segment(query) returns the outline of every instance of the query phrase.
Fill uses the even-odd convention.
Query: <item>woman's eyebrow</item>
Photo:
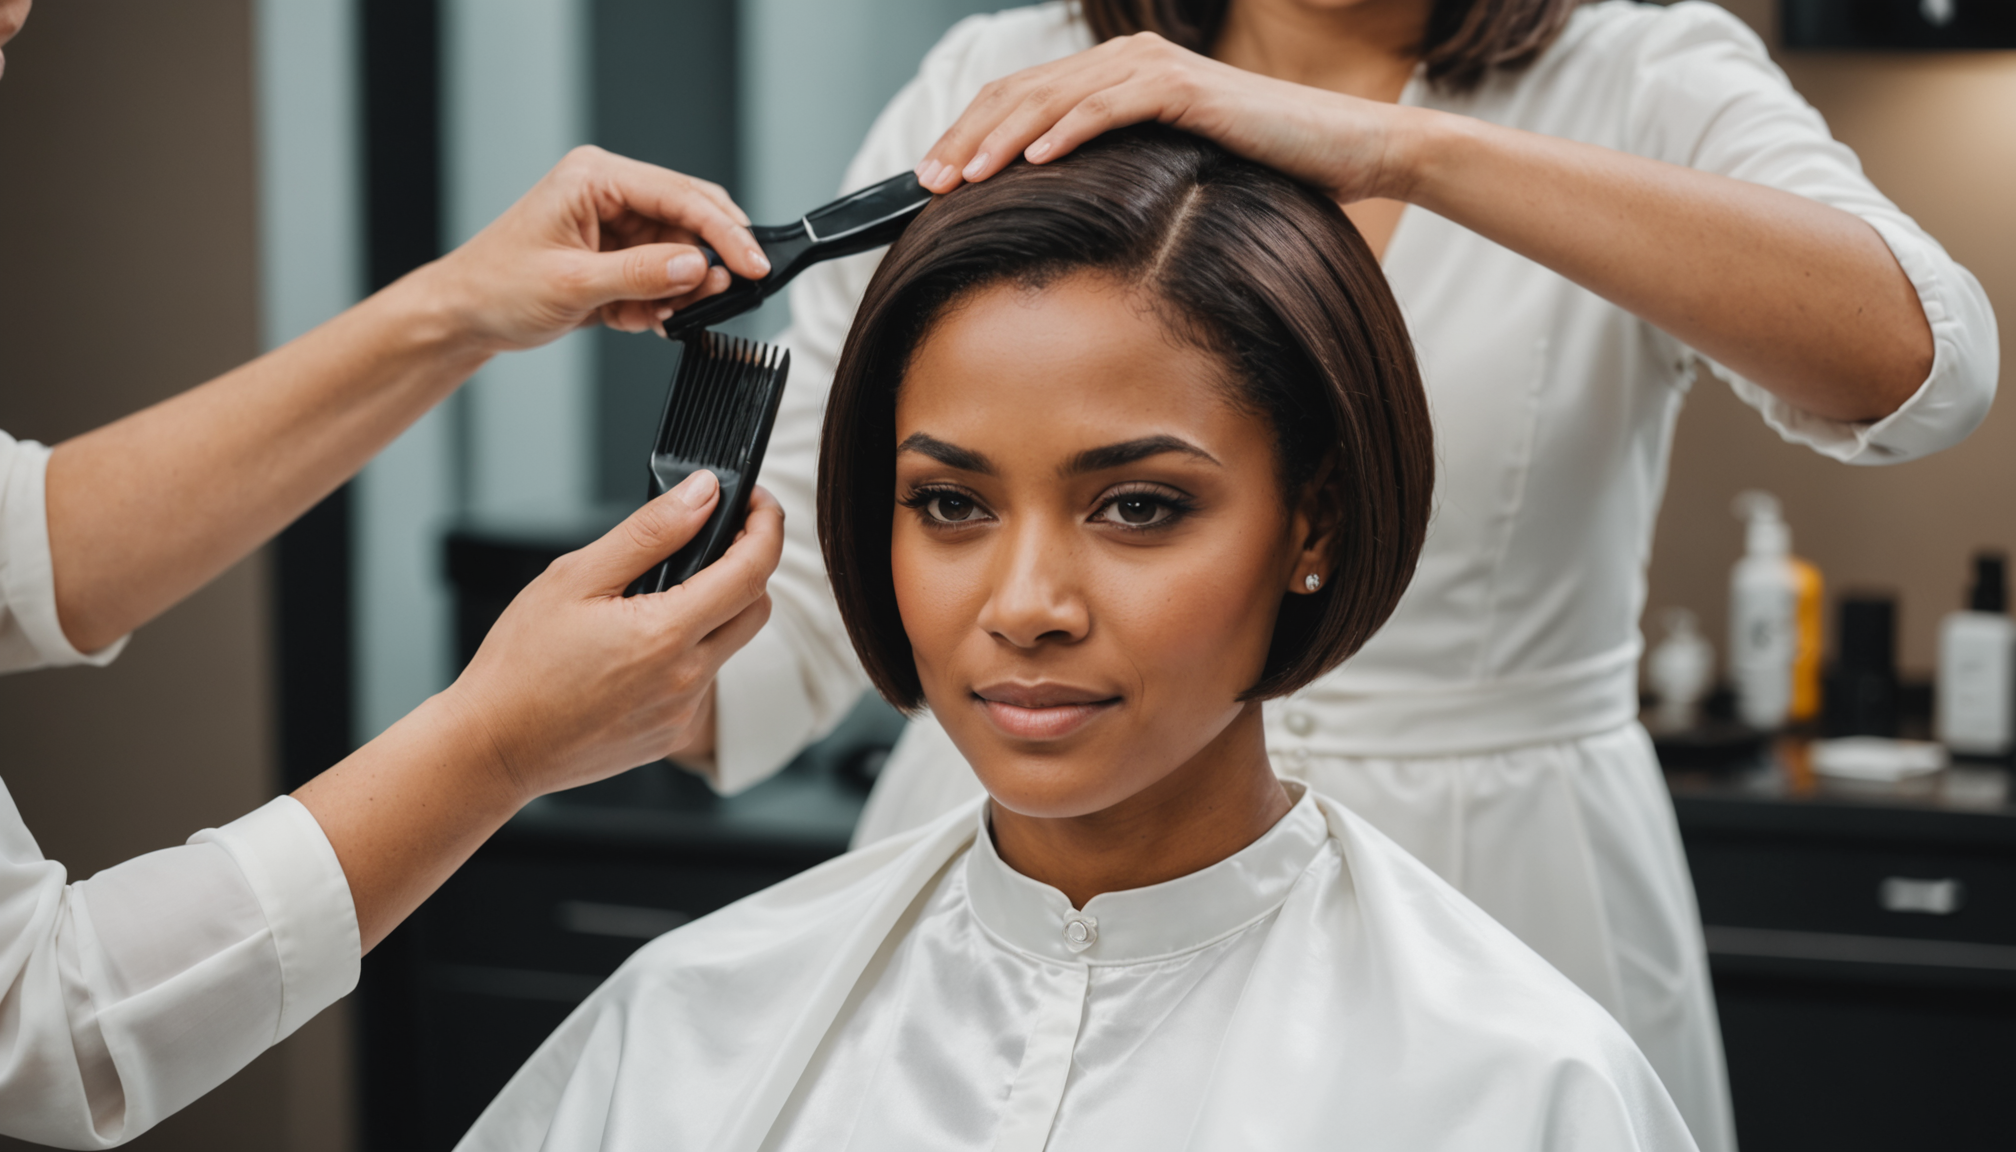
[[[994,469],[990,461],[982,454],[938,439],[922,432],[911,434],[897,446],[897,453],[916,451],[952,468],[985,475],[994,475]]]
[[[1221,463],[1207,451],[1171,435],[1155,435],[1085,450],[1072,458],[1062,471],[1063,475],[1077,475],[1120,467],[1166,453],[1179,453],[1192,456],[1214,464]]]

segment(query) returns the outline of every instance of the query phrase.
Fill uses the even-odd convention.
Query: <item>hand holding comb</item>
[[[764,343],[724,336],[704,329],[752,310],[812,264],[877,248],[892,242],[934,195],[906,173],[827,204],[790,225],[752,227],[773,271],[759,281],[734,277],[726,290],[684,309],[666,322],[666,334],[683,343],[649,463],[649,498],[654,498],[701,468],[714,472],[721,485],[717,506],[699,535],[631,585],[625,595],[662,591],[682,582],[723,555],[742,523],[781,400],[789,368],[789,352]],[[709,250],[710,263],[720,262]]]

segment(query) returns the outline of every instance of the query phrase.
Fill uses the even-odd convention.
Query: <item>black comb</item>
[[[720,484],[719,500],[703,529],[684,546],[633,583],[625,595],[656,592],[678,585],[722,556],[741,527],[781,401],[789,368],[789,352],[770,345],[705,331],[685,336],[649,465],[649,498],[656,498],[702,468],[714,473]]]

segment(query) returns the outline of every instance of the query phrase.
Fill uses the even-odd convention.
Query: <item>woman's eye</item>
[[[1107,503],[1099,512],[1097,518],[1130,528],[1139,528],[1157,526],[1173,518],[1177,511],[1166,498],[1145,494],[1129,494],[1117,497]]]
[[[971,519],[978,514],[978,504],[970,498],[952,493],[939,493],[931,496],[926,505],[927,514],[933,519],[945,523],[962,523]]]

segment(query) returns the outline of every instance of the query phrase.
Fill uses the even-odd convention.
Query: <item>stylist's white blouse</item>
[[[1530,261],[1416,206],[1405,209],[1383,264],[1411,325],[1435,415],[1439,469],[1436,513],[1416,577],[1391,622],[1346,666],[1266,713],[1273,762],[1366,817],[1529,943],[1613,1012],[1645,1050],[1708,1150],[1730,1146],[1727,1094],[1700,929],[1669,800],[1646,737],[1634,720],[1645,565],[1676,417],[1698,363],[1705,363],[1786,438],[1850,464],[1916,459],[1961,440],[1986,414],[1997,374],[1996,325],[1979,283],[1872,186],[1744,25],[1719,8],[1691,1],[1664,8],[1616,0],[1580,9],[1560,40],[1528,70],[1496,74],[1472,95],[1443,94],[1415,78],[1401,100],[1795,191],[1861,216],[1883,237],[1915,287],[1937,343],[1932,374],[1895,414],[1872,424],[1841,424],[1805,413],[1703,358],[1673,337]],[[765,775],[852,703],[863,682],[830,596],[814,534],[814,467],[823,397],[857,302],[878,256],[868,255],[808,272],[793,294],[794,376],[762,479],[789,511],[771,625],[720,674],[718,786],[731,789]],[[1064,3],[971,18],[951,30],[877,121],[846,179],[855,188],[910,168],[987,81],[1091,45]],[[978,784],[940,729],[928,720],[912,725],[880,780],[858,838],[863,843],[928,820],[978,792]]]
[[[4,787],[0,784],[0,1134],[63,1148],[104,1148],[128,1141],[216,1086],[356,985],[361,947],[347,881],[318,823],[297,801],[285,796],[224,827],[200,832],[184,846],[154,852],[69,885],[62,864],[45,859]],[[0,673],[65,664],[106,664],[125,642],[88,657],[72,648],[57,623],[44,503],[47,447],[0,434]]]

